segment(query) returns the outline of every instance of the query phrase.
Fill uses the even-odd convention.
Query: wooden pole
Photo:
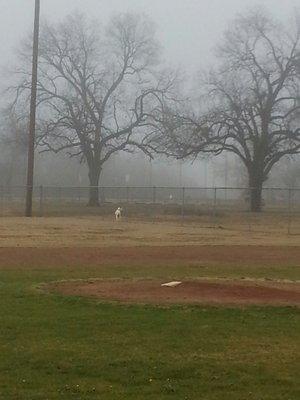
[[[34,166],[34,154],[35,140],[36,118],[37,89],[38,69],[38,61],[39,39],[39,31],[40,9],[40,0],[35,0],[35,12],[34,23],[33,46],[32,73],[31,95],[30,114],[29,132],[28,143],[28,156],[27,179],[26,202],[26,208],[25,213],[26,217],[32,217],[32,204],[33,188]]]

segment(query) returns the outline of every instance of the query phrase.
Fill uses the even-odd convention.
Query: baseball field
[[[290,235],[277,229],[279,222],[274,221],[274,231],[261,229],[252,230],[242,229],[238,223],[209,226],[190,220],[162,219],[154,222],[140,219],[125,219],[117,223],[109,217],[90,216],[74,218],[2,218],[0,239],[0,400],[55,400],[59,399],[156,400],[298,400],[300,394],[300,235]],[[182,283],[174,288],[160,286],[168,281],[177,281]]]

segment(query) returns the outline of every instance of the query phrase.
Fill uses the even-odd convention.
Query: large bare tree
[[[39,128],[38,143],[46,151],[58,152],[65,151],[72,157],[77,156],[87,163],[90,186],[90,197],[89,204],[93,206],[98,205],[99,199],[98,187],[100,175],[105,163],[114,153],[124,150],[129,151],[136,147],[147,153],[143,143],[143,137],[150,134],[155,127],[155,116],[162,107],[166,93],[170,90],[172,83],[167,74],[158,72],[160,48],[156,40],[152,23],[145,17],[132,14],[122,14],[114,16],[105,28],[100,27],[98,21],[89,21],[83,15],[73,14],[60,23],[44,25],[41,31],[40,44],[38,95],[38,116]],[[17,87],[18,98],[27,93],[30,81],[23,67],[19,72],[23,77],[23,83]],[[26,50],[25,59],[29,59]]]
[[[200,111],[196,113],[175,111],[171,110],[165,117],[165,127],[157,141],[159,150],[179,158],[199,156],[205,152],[219,154],[224,151],[233,153],[240,158],[247,170],[251,192],[251,211],[260,211],[262,206],[262,187],[274,165],[286,156],[291,156],[300,152],[300,18],[295,18],[293,23],[282,26],[261,10],[255,10],[244,16],[238,16],[226,33],[223,41],[218,48],[218,66],[205,76],[202,88],[205,88]]]

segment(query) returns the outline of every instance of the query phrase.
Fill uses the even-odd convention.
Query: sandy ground
[[[227,220],[225,225],[214,225],[200,221],[186,220],[182,223],[181,219],[173,220],[161,220],[154,222],[129,219],[116,224],[112,218],[95,217],[39,218],[28,219],[21,217],[4,218],[0,219],[0,247],[35,247],[43,248],[82,247],[104,247],[161,246],[195,245],[199,246],[208,245],[233,245],[300,246],[300,234],[288,235],[285,229],[277,229],[281,222],[274,220],[273,225],[269,223],[264,227],[263,220],[258,223],[253,222],[251,229],[234,220]]]
[[[111,281],[108,280],[104,281],[70,282],[52,284],[47,289],[67,295],[86,296],[108,301],[118,301],[123,303],[162,304],[194,304],[237,305],[293,305],[300,306],[300,284],[292,284],[278,283],[273,287],[270,283],[265,285],[262,283],[258,284],[253,283],[227,282],[187,281],[174,288],[160,286],[164,282],[154,281]]]

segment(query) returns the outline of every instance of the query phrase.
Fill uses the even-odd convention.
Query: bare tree
[[[100,175],[106,161],[115,153],[123,150],[130,151],[134,148],[139,148],[150,156],[143,144],[143,137],[150,134],[154,128],[155,116],[163,104],[163,98],[172,85],[166,74],[158,75],[158,69],[160,48],[155,39],[153,25],[146,17],[129,14],[120,14],[111,19],[106,29],[100,29],[98,21],[90,22],[83,15],[73,14],[61,23],[54,25],[47,25],[42,28],[40,42],[40,58],[38,92],[39,110],[38,114],[39,124],[39,138],[38,143],[46,151],[58,152],[65,151],[72,157],[77,156],[88,165],[90,188],[90,197],[89,204],[93,206],[98,205],[99,199],[98,187]],[[23,82],[17,89],[19,100],[29,87],[29,81],[26,71],[20,70],[21,75],[25,73]]]
[[[262,187],[274,165],[284,157],[300,153],[300,17],[293,28],[291,23],[286,29],[261,10],[255,10],[245,16],[238,16],[230,29],[226,33],[223,42],[218,48],[219,66],[206,75],[204,84],[206,89],[203,98],[205,104],[197,115],[184,112],[170,112],[165,118],[165,129],[158,141],[158,149],[162,145],[163,151],[180,158],[195,157],[204,152],[219,154],[224,151],[233,153],[240,158],[247,170],[251,192],[251,211],[260,211],[262,204]]]

